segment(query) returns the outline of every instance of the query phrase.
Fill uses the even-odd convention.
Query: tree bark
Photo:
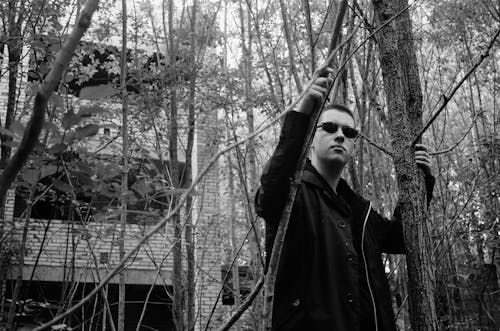
[[[290,28],[289,19],[287,11],[286,2],[283,0],[279,0],[280,5],[283,24],[284,32],[289,54],[290,66],[290,70],[294,78],[298,93],[302,93],[303,88],[300,77],[299,77],[296,64],[294,45],[295,44],[292,38]]]
[[[174,0],[168,0],[168,33],[169,57],[170,67],[165,69],[165,74],[172,82],[170,93],[170,103],[169,107],[170,111],[167,115],[169,119],[169,162],[171,186],[177,188],[179,184],[178,149],[178,122],[177,124],[178,109],[177,92],[175,84],[177,73],[176,63],[177,51],[177,46],[175,42],[173,16],[174,18]],[[172,218],[174,229],[173,260],[173,315],[175,327],[179,331],[184,330],[184,294],[182,274],[182,227],[179,213],[175,213]],[[178,202],[177,196],[172,195],[171,205],[176,206]],[[164,105],[169,105],[166,101]]]
[[[122,101],[122,168],[121,199],[120,227],[119,250],[119,256],[121,261],[125,255],[125,244],[127,213],[127,200],[126,200],[128,188],[128,173],[129,169],[128,162],[128,105],[126,80],[127,74],[127,7],[126,0],[122,0],[122,37],[121,60],[121,64],[120,85]],[[123,331],[125,328],[125,304],[126,296],[125,269],[122,269],[119,274],[119,290],[118,313],[118,321],[117,325],[118,331]]]
[[[390,131],[392,139],[393,155],[397,178],[400,197],[399,202],[401,215],[403,222],[407,256],[408,285],[411,323],[414,331],[437,329],[437,320],[434,299],[434,272],[431,262],[430,239],[427,227],[426,202],[423,174],[414,161],[415,146],[411,143],[422,127],[422,96],[416,56],[414,48],[410,15],[407,10],[382,29],[379,35],[379,53],[387,105],[389,110],[390,124]],[[374,9],[377,22],[380,26],[389,20],[407,6],[407,0],[373,0]]]
[[[193,0],[191,23],[191,47],[190,54],[192,70],[190,75],[189,90],[188,121],[188,125],[186,155],[185,180],[187,185],[192,185],[192,154],[194,142],[195,118],[195,102],[196,84],[198,72],[196,60],[197,33],[196,28],[198,5],[198,0]],[[192,219],[192,210],[193,200],[190,195],[186,201],[186,214],[185,241],[187,266],[186,277],[186,326],[188,331],[194,330],[195,324],[195,256],[194,227]]]

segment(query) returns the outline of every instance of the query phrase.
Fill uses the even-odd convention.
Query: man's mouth
[[[339,145],[335,145],[330,148],[332,149],[341,149],[342,151],[346,151],[345,148]]]

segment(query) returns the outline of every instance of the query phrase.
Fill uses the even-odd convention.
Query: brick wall
[[[75,276],[74,281],[85,282],[96,282],[95,266],[98,265],[101,277],[119,261],[118,250],[119,224],[99,222],[89,222],[85,224],[73,224],[67,221],[30,219],[27,235],[27,251],[25,257],[24,279],[29,279],[37,258],[38,262],[35,272],[35,280],[54,281],[62,281],[65,267],[70,268],[74,256]],[[159,283],[170,284],[170,279],[172,263],[172,255],[170,249],[172,245],[172,231],[168,230],[154,234],[129,262],[126,271],[126,282],[137,284],[151,284],[157,272],[156,265],[161,266],[161,277]],[[130,250],[151,227],[133,224],[128,224],[126,230],[125,249]],[[8,229],[12,229],[12,239],[20,243],[25,222],[17,221],[8,225]],[[12,276],[16,276],[17,268],[12,268]],[[17,264],[15,258],[12,264]],[[111,282],[117,282],[116,278]]]
[[[197,305],[196,309],[197,319],[196,330],[204,330],[221,287],[221,278],[222,252],[221,245],[219,195],[219,172],[218,163],[216,162],[197,187],[197,194],[194,206],[195,217],[193,218],[195,223],[196,262],[199,267],[197,280],[196,299]],[[217,151],[218,130],[217,125],[217,113],[204,114],[197,120],[196,140],[193,163],[193,178],[206,167],[211,158]],[[219,307],[211,318],[210,329],[214,329],[221,324],[221,311]]]

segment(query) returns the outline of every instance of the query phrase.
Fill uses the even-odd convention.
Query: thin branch
[[[226,322],[222,328],[218,329],[218,331],[225,331],[229,330],[231,326],[235,323],[248,308],[252,303],[257,296],[261,289],[264,283],[264,277],[261,277],[256,285],[252,291],[248,296],[247,300],[242,304],[230,319]]]
[[[362,133],[359,133],[360,137],[365,140],[370,144],[388,155],[392,157],[393,156],[392,152],[379,145],[372,141],[372,140]]]
[[[498,30],[483,53],[481,54],[479,58],[476,62],[469,70],[453,89],[448,95],[442,95],[443,102],[441,106],[422,129],[416,136],[412,142],[412,146],[418,142],[422,135],[430,126],[445,108],[454,95],[465,81],[467,80],[469,76],[475,72],[475,71],[481,64],[490,54],[490,51],[494,44],[497,38],[500,34],[500,28]]]
[[[209,326],[217,305],[230,274],[233,267],[248,237],[252,231],[252,228],[248,230],[231,262],[230,266],[229,266],[222,282],[222,285],[219,291],[215,302],[212,306],[212,310],[211,311],[204,330],[206,331],[209,330]],[[237,293],[233,291],[233,296],[240,295],[240,293]]]
[[[475,115],[469,127],[465,133],[453,146],[443,150],[431,153],[428,154],[430,155],[438,155],[447,153],[453,151],[467,136],[479,118],[479,116],[486,112],[484,111],[482,111]]]

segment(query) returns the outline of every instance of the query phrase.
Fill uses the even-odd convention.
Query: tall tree
[[[122,166],[121,199],[120,225],[119,252],[120,261],[125,257],[125,244],[127,215],[127,208],[128,174],[129,170],[128,157],[129,150],[128,145],[128,106],[127,83],[127,31],[128,27],[127,22],[127,5],[126,0],[122,0],[122,38],[121,61],[120,84],[122,107]],[[125,302],[126,298],[125,269],[119,272],[119,291],[118,314],[118,331],[124,331],[125,325]]]
[[[179,185],[178,142],[178,119],[177,80],[178,73],[177,62],[177,46],[174,25],[174,0],[168,0],[168,29],[164,29],[166,34],[168,30],[167,40],[168,46],[168,58],[169,66],[164,73],[171,84],[169,94],[170,98],[165,98],[165,111],[170,110],[167,114],[169,121],[169,170],[171,186],[176,189]],[[174,228],[173,261],[174,259],[172,282],[173,280],[173,312],[174,322],[177,330],[180,331],[184,329],[184,290],[182,274],[182,227],[180,213],[176,213],[172,216]],[[172,195],[172,200],[171,205],[176,206],[178,200],[176,196]]]
[[[426,212],[427,208],[426,204],[424,176],[414,161],[415,148],[413,141],[423,126],[422,121],[422,96],[416,54],[415,54],[410,15],[407,0],[373,0],[375,15],[379,26],[393,20],[380,31],[379,38],[379,54],[390,122],[390,130],[392,138],[393,156],[396,172],[400,196],[398,210],[404,222],[404,232],[407,254],[408,285],[410,309],[410,317],[413,330],[437,330],[437,318],[434,300],[434,272],[431,260],[431,249]]]

